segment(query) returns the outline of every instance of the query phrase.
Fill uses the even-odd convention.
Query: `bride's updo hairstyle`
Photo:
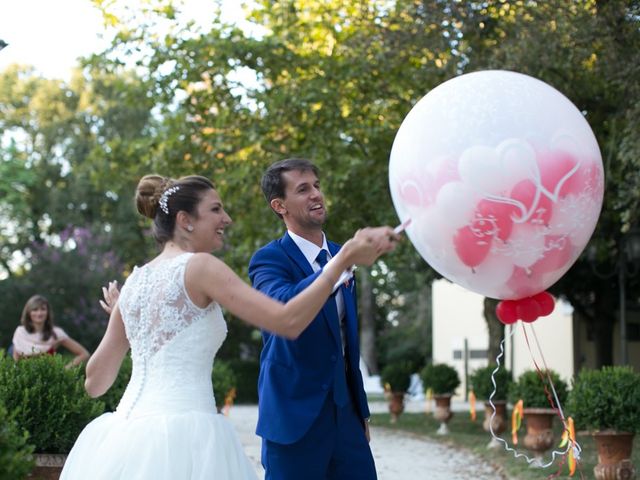
[[[143,215],[153,220],[153,235],[157,243],[161,246],[173,238],[176,222],[176,216],[179,211],[183,211],[197,218],[197,206],[204,194],[209,190],[215,189],[214,185],[207,177],[197,176],[187,176],[176,180],[158,175],[145,175],[139,182],[136,190],[135,201],[138,212]]]

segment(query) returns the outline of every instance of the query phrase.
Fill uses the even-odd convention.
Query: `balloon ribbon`
[[[470,412],[470,416],[471,420],[475,422],[476,420],[476,396],[472,388],[469,393]]]
[[[575,452],[574,452],[576,440],[575,439],[575,430],[573,418],[569,416],[567,419],[567,429],[563,430],[562,439],[560,444],[560,448],[564,447],[570,442],[572,446],[568,452],[568,458],[569,476],[574,476],[576,469],[576,463]]]
[[[514,445],[518,445],[518,438],[517,433],[521,426],[521,423],[524,415],[523,410],[523,400],[521,399],[513,406],[512,417],[512,441]]]

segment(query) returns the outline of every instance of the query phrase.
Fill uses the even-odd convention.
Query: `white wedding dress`
[[[163,262],[134,269],[122,289],[119,304],[131,350],[133,365],[131,380],[115,412],[103,414],[87,425],[71,450],[60,478],[64,480],[229,480],[258,479],[255,472],[227,418],[217,413],[213,393],[211,374],[215,354],[226,338],[227,328],[219,305],[214,303],[202,310],[191,302],[184,287],[185,267],[192,254],[183,254]]]

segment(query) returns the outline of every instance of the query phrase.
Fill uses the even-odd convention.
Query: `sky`
[[[68,80],[72,69],[77,63],[77,58],[102,50],[108,43],[100,12],[94,8],[90,0],[0,0],[0,38],[10,45],[0,51],[0,72],[13,63],[33,65],[39,73],[46,77]],[[202,21],[211,18],[213,0],[184,0],[186,16]],[[229,0],[224,2],[225,17],[231,20],[240,19],[242,14],[238,0]]]

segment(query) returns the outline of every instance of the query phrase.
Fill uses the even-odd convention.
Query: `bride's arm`
[[[309,324],[323,305],[333,289],[333,285],[339,277],[339,272],[323,272],[312,284],[286,304],[279,302],[252,288],[235,274],[226,264],[214,257],[209,256],[205,259],[193,259],[192,262],[199,273],[193,272],[193,276],[200,279],[209,301],[216,301],[234,315],[255,326],[285,337],[296,339]]]
[[[115,380],[119,371],[121,364],[130,346],[126,336],[121,314],[117,303],[111,313],[108,326],[104,336],[95,352],[90,358],[87,364],[86,371],[85,388],[90,397],[94,398],[103,395],[111,386]]]
[[[188,292],[198,292],[199,296],[203,294],[210,301],[216,301],[236,316],[258,327],[295,340],[316,316],[333,290],[334,285],[344,270],[355,264],[371,264],[382,253],[394,249],[396,237],[390,228],[383,229],[370,229],[366,233],[348,241],[311,284],[301,292],[285,304],[279,302],[252,288],[241,279],[225,263],[210,255],[201,253],[197,254],[188,262],[186,280]]]

